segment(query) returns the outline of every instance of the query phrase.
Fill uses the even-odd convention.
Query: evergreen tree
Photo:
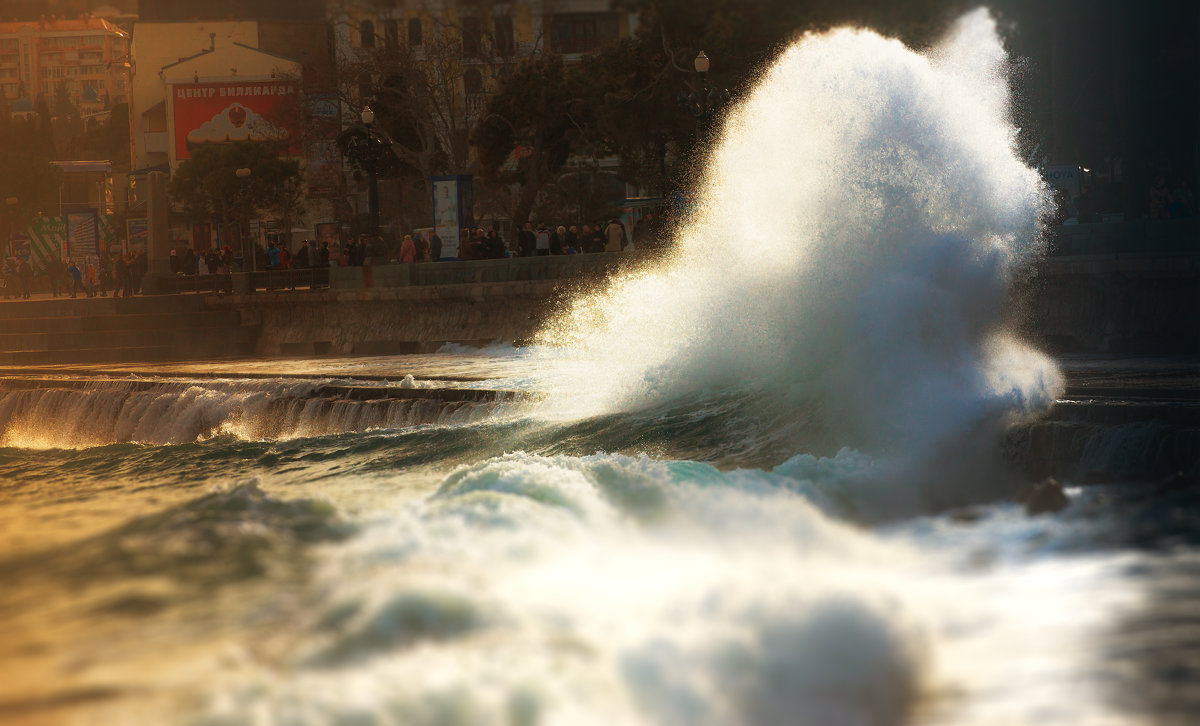
[[[39,94],[35,105],[36,115],[36,152],[48,158],[53,158],[55,154],[55,148],[52,118],[47,100],[44,95]]]

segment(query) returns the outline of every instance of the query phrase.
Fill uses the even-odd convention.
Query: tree
[[[592,147],[620,158],[620,175],[628,182],[663,194],[675,187],[688,184],[712,137],[677,101],[681,92],[699,91],[692,62],[701,49],[712,59],[709,88],[728,88],[736,98],[752,84],[763,66],[771,61],[785,45],[805,32],[848,22],[875,28],[917,46],[930,42],[966,4],[960,0],[914,0],[883,4],[866,0],[816,0],[799,4],[791,0],[616,0],[616,9],[639,14],[638,32],[620,43],[596,50],[575,67],[571,83],[584,111],[574,117],[584,126]]]
[[[289,233],[300,205],[303,177],[297,160],[280,158],[276,145],[260,142],[238,142],[200,146],[192,150],[191,158],[180,163],[168,187],[169,196],[178,211],[187,219],[194,222],[241,222],[261,209],[274,214]],[[248,177],[238,177],[236,171],[242,168],[251,169]]]
[[[431,220],[432,177],[441,174],[469,174],[477,169],[469,132],[483,112],[484,89],[491,88],[518,61],[510,24],[504,22],[512,10],[507,3],[482,1],[461,7],[456,21],[421,16],[423,32],[419,45],[408,45],[405,29],[380,27],[380,34],[367,36],[368,44],[342,51],[338,60],[337,96],[354,118],[368,102],[375,113],[375,127],[390,139],[392,151],[400,164],[392,175],[401,188],[421,187],[420,215]],[[350,30],[361,35],[367,29],[357,24]]]
[[[526,57],[502,82],[498,90],[488,101],[485,115],[472,131],[471,140],[478,156],[479,170],[486,184],[497,185],[516,184],[519,190],[512,216],[514,227],[527,221],[541,190],[552,182],[567,160],[573,142],[581,143],[570,113],[573,97],[561,57],[556,55]]]
[[[52,159],[55,152],[55,144],[52,118],[47,100],[44,95],[39,95],[35,104],[36,116],[36,126],[37,132],[35,141],[38,153]]]
[[[22,228],[37,215],[56,211],[60,181],[60,171],[50,163],[50,156],[40,152],[35,142],[38,136],[36,123],[23,119],[12,119],[0,135],[0,206],[9,198],[15,197],[19,203],[9,216],[14,228]]]

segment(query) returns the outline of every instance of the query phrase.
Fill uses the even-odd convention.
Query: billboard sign
[[[460,241],[460,229],[473,226],[472,199],[472,176],[433,176],[433,203],[435,231],[442,243],[441,259],[459,258]]]
[[[1068,199],[1072,199],[1080,194],[1081,188],[1081,180],[1080,167],[1073,165],[1046,166],[1043,173],[1044,178],[1049,185],[1064,192],[1068,195]]]
[[[243,141],[286,142],[290,154],[295,154],[298,148],[300,115],[298,110],[299,94],[295,84],[282,81],[179,84],[172,87],[173,122],[176,160],[189,159],[192,149],[205,145]]]
[[[66,257],[67,243],[67,234],[66,219],[60,215],[50,217],[40,217],[33,220],[28,229],[34,260],[33,265],[36,272],[44,272],[52,261],[61,260]]]

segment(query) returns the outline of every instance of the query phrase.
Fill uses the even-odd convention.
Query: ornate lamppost
[[[686,92],[681,92],[679,99],[680,105],[692,115],[700,124],[702,128],[707,126],[711,119],[730,99],[728,91],[724,89],[709,89],[707,77],[710,67],[710,59],[702,49],[693,61],[694,70],[699,76],[699,90],[691,88]]]
[[[248,181],[252,174],[252,170],[247,167],[242,167],[235,170],[235,175],[240,181],[239,196],[239,209],[240,213],[239,235],[242,261],[245,261],[246,244],[249,233],[249,211],[247,207]],[[251,266],[252,272],[256,267],[256,248],[252,244],[251,249],[252,253]]]
[[[360,114],[362,125],[346,129],[338,136],[338,142],[343,153],[360,169],[368,176],[368,211],[372,232],[377,234],[379,226],[378,177],[390,168],[395,160],[389,139],[374,128],[375,114],[369,105],[364,106]]]
[[[7,235],[5,247],[7,256],[13,256],[15,251],[12,245],[15,218],[19,201],[16,196],[5,199],[5,216],[7,223]]]

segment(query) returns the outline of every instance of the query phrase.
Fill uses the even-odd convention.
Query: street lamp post
[[[723,89],[710,89],[707,80],[710,64],[710,59],[702,49],[693,60],[693,68],[698,75],[700,88],[698,92],[693,89],[679,95],[679,104],[688,111],[700,122],[701,126],[706,126],[714,114],[729,101],[729,93]]]
[[[241,255],[244,262],[246,255],[246,242],[249,235],[249,211],[247,207],[247,193],[248,181],[252,174],[252,170],[247,167],[236,168],[235,175],[241,182],[239,193],[242,222],[239,228]],[[252,244],[251,249],[251,270],[256,269],[256,249]]]
[[[5,201],[5,206],[7,225],[7,234],[6,247],[8,256],[13,256],[15,251],[13,248],[12,243],[14,220],[16,213],[16,209],[19,204],[19,199],[16,197],[8,197]]]
[[[372,234],[377,233],[379,228],[378,189],[377,177],[379,169],[373,155],[367,155],[371,160],[367,165],[366,171],[368,175],[368,210]],[[369,147],[374,146],[373,124],[375,115],[369,104],[363,107],[360,118],[366,130],[367,142]]]
[[[345,157],[353,162],[356,168],[366,174],[368,179],[368,205],[369,221],[373,234],[378,234],[379,224],[378,179],[381,174],[393,173],[396,169],[397,159],[392,151],[390,138],[373,127],[376,115],[369,105],[365,105],[360,114],[361,125],[354,125],[345,129],[338,135],[337,144]]]

